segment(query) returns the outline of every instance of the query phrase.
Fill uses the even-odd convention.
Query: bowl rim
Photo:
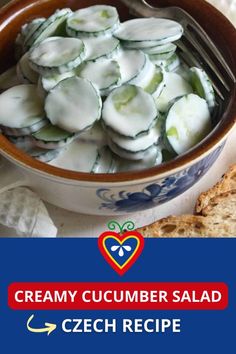
[[[155,178],[158,179],[164,176],[170,175],[179,170],[182,170],[208,155],[222,142],[226,139],[234,127],[236,122],[236,84],[232,89],[231,97],[226,110],[223,115],[221,121],[209,136],[194,148],[185,154],[171,161],[152,168],[139,171],[126,172],[111,174],[94,174],[71,171],[55,167],[37,160],[31,157],[22,151],[16,148],[7,138],[0,134],[0,150],[6,158],[12,160],[17,164],[40,174],[41,173],[50,177],[55,177],[60,179],[96,183],[102,182],[105,183],[117,183]],[[8,24],[10,18],[18,15],[19,11],[35,3],[41,2],[39,0],[14,0],[0,10],[0,28],[6,21]],[[222,23],[232,35],[235,39],[234,44],[236,41],[236,30],[233,25],[224,15],[203,0],[198,0],[209,10],[214,10],[214,15],[218,17],[218,23]],[[236,48],[232,54],[233,48],[231,48],[231,57],[236,58]],[[233,62],[233,71],[236,75],[236,59]]]

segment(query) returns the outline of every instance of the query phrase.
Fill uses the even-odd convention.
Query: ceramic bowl
[[[99,215],[116,215],[137,212],[152,208],[171,200],[188,190],[203,177],[217,159],[223,148],[227,138],[233,128],[236,118],[236,95],[235,86],[231,86],[231,94],[224,100],[222,113],[219,122],[213,132],[197,147],[186,154],[170,162],[154,168],[138,172],[109,175],[95,175],[62,170],[37,161],[15,148],[4,136],[0,134],[0,152],[9,162],[4,162],[1,171],[0,190],[21,185],[28,186],[38,193],[44,200],[62,208],[81,213]],[[36,17],[48,16],[58,8],[69,7],[73,10],[95,4],[109,4],[117,7],[123,20],[129,19],[129,13],[126,7],[118,1],[46,0],[21,0],[10,3],[7,7],[0,10],[0,39],[1,47],[0,64],[1,72],[14,63],[14,40],[21,26],[28,21]],[[149,1],[154,6],[180,6],[191,14],[205,29],[224,55],[234,74],[236,74],[236,31],[229,21],[214,8],[203,0],[190,1],[186,0],[171,0],[159,1]]]

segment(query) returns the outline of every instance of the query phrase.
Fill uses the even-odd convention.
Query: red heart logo
[[[108,263],[119,275],[123,275],[130,269],[140,256],[143,250],[144,246],[144,239],[142,235],[134,231],[126,232],[122,235],[111,231],[109,231],[102,234],[99,238],[98,242],[99,248],[103,256]]]

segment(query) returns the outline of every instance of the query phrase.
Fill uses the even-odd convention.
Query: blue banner
[[[121,277],[104,258],[99,249],[97,239],[0,239],[0,326],[1,352],[9,354],[17,353],[87,353],[138,353],[149,352],[170,354],[175,353],[187,354],[198,353],[230,354],[235,352],[236,285],[235,249],[236,240],[219,239],[215,240],[205,239],[174,240],[162,239],[147,239],[142,253],[130,269]],[[12,310],[8,304],[8,288],[12,283],[38,283],[118,283],[122,284],[143,283],[225,283],[229,290],[229,304],[224,310],[177,311],[167,310],[163,311],[121,310],[117,311],[73,310]],[[93,327],[93,323],[99,319],[100,326],[111,323],[114,319],[117,329],[101,333],[96,332]],[[169,320],[171,324],[164,332],[160,331],[161,320]],[[128,331],[124,332],[124,320],[129,320],[132,324],[133,332]],[[56,328],[49,336],[45,329],[47,323],[55,324]],[[144,324],[147,319],[153,329],[152,333],[146,332]],[[173,329],[173,320],[178,320],[180,330],[176,332]],[[71,332],[65,330],[74,329],[77,324],[79,331]]]

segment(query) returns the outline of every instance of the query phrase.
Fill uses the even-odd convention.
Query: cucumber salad
[[[41,161],[63,169],[89,173],[113,173],[146,169],[159,165],[189,151],[209,134],[213,128],[213,118],[216,105],[216,98],[212,84],[203,69],[195,67],[191,68],[187,67],[178,55],[177,41],[181,40],[183,29],[179,23],[171,20],[156,18],[138,18],[121,23],[117,8],[105,5],[96,5],[74,12],[68,8],[58,10],[48,18],[38,18],[24,25],[16,38],[15,47],[16,65],[0,75],[0,130],[18,148]]]

